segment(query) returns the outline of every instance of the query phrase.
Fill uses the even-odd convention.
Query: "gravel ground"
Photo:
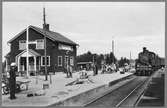
[[[87,73],[90,75],[91,75],[90,78],[91,79],[95,82],[94,83],[82,84],[70,86],[65,86],[66,84],[75,80],[79,77],[79,73],[75,73],[73,74],[73,78],[66,78],[66,74],[62,73],[56,73],[56,74],[52,76],[52,84],[49,84],[49,89],[44,90],[45,94],[46,95],[40,96],[27,97],[27,93],[40,91],[44,89],[42,88],[44,83],[49,83],[49,81],[44,81],[45,76],[32,77],[28,79],[32,82],[30,82],[28,90],[24,91],[21,92],[16,94],[17,99],[13,100],[8,99],[9,95],[3,95],[2,98],[2,105],[5,106],[45,106],[51,103],[56,102],[57,102],[64,99],[69,98],[76,95],[91,89],[97,87],[101,85],[108,84],[108,82],[113,81],[115,80],[126,76],[131,74],[133,74],[128,72],[124,74],[120,74],[119,72],[111,74],[99,74],[96,76],[91,76],[93,75],[93,72],[91,71]],[[38,80],[36,80],[37,78]],[[35,82],[37,81],[37,83]],[[49,77],[48,78],[49,80]]]

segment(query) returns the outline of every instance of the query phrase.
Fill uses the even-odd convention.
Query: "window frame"
[[[26,49],[26,40],[19,40],[19,50],[25,50]],[[25,48],[21,49],[20,47],[21,45],[21,41],[24,41],[25,47]],[[23,44],[23,43],[22,42],[22,44]]]
[[[62,56],[58,56],[58,66],[62,66],[63,62]],[[60,61],[61,59],[61,63],[60,65],[59,58],[61,58]]]
[[[36,41],[36,49],[38,49],[41,50],[39,49],[43,50],[45,48],[44,43],[44,39],[37,39]],[[41,48],[37,47],[38,45],[38,40],[42,40],[43,42],[43,48]]]
[[[46,64],[43,65],[43,58],[45,58],[45,56],[41,56],[41,66],[46,66],[45,65]],[[47,56],[47,57],[49,60],[47,67],[48,66],[50,66],[50,60],[50,56]]]

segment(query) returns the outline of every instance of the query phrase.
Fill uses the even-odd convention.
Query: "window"
[[[24,40],[20,40],[19,43],[19,50],[23,50],[26,49],[26,41]]]
[[[38,39],[37,42],[36,49],[44,49],[44,40],[42,39]]]
[[[74,66],[74,57],[72,55],[70,58],[70,65]]]
[[[45,56],[42,56],[41,59],[41,66],[45,66]],[[47,56],[47,60],[46,63],[47,61],[47,66],[50,66],[50,56]]]
[[[58,66],[62,66],[62,56],[58,56]]]

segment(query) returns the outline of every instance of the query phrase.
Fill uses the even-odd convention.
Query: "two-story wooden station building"
[[[66,65],[68,64],[72,65],[76,70],[76,58],[77,48],[78,44],[77,44],[64,36],[56,32],[50,31],[49,28],[49,24],[47,24],[45,29],[29,25],[28,29],[26,28],[18,34],[15,37],[8,41],[8,44],[10,44],[10,51],[6,56],[7,64],[9,65],[13,62],[15,62],[16,63],[18,68],[18,72],[26,72],[27,68],[27,57],[29,58],[28,60],[29,62],[28,69],[30,73],[28,74],[34,74],[34,72],[44,72],[45,70],[45,56],[44,51],[45,53],[44,46],[44,36],[46,36],[46,45],[47,65],[47,72],[64,72],[65,70]],[[28,54],[27,52],[26,45],[27,33],[28,35]]]

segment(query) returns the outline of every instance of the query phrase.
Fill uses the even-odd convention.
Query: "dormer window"
[[[25,50],[26,48],[26,41],[24,40],[20,40],[19,43],[19,50]]]
[[[37,40],[36,49],[44,49],[44,40],[43,39],[39,39]]]

